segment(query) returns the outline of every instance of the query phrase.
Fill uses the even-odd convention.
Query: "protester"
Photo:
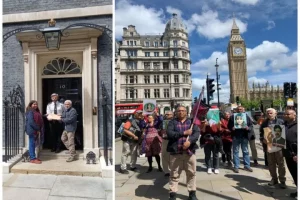
[[[158,130],[163,120],[162,116],[157,116],[156,110],[153,114],[148,116],[148,123],[144,122],[146,121],[141,121],[140,126],[140,128],[145,129],[144,133],[145,147],[145,153],[148,161],[149,167],[147,173],[151,172],[153,168],[152,167],[152,157],[154,156],[157,162],[159,170],[161,173],[163,171],[160,163],[160,159],[161,147],[162,139],[160,135],[158,134]]]
[[[30,101],[26,109],[26,119],[25,130],[27,134],[29,137],[29,151],[30,163],[37,164],[42,164],[41,160],[36,157],[35,151],[36,147],[40,145],[43,141],[43,134],[44,125],[43,121],[42,116],[38,107],[38,102],[34,100]]]
[[[293,179],[296,186],[297,186],[297,137],[297,125],[296,112],[290,109],[285,111],[285,113],[284,117],[286,121],[286,149],[283,150],[285,159],[287,164],[287,166]],[[289,194],[291,198],[297,198],[297,192]]]
[[[222,154],[222,160],[225,166],[226,161],[227,161],[227,165],[228,167],[232,167],[232,141],[231,132],[228,128],[228,123],[231,115],[230,112],[225,112],[224,114],[224,118],[222,119],[221,120],[220,132],[221,132],[223,144],[223,149],[225,153],[226,154]]]
[[[76,153],[75,148],[75,141],[74,141],[76,129],[77,129],[77,113],[75,109],[75,108],[72,107],[72,103],[70,100],[66,100],[64,103],[65,108],[63,111],[61,118],[61,120],[64,124],[64,130],[62,134],[61,139],[65,146],[69,151],[70,156],[69,157],[66,161],[69,162],[71,162],[75,160]]]
[[[243,155],[244,167],[245,171],[253,172],[253,171],[250,166],[250,160],[248,148],[248,135],[251,130],[253,127],[250,118],[246,114],[246,120],[245,125],[244,127],[239,129],[235,129],[234,124],[235,124],[234,115],[232,115],[229,120],[228,125],[228,129],[232,132],[233,146],[233,162],[234,166],[233,170],[235,173],[239,173],[239,167],[240,163],[239,156],[239,149],[241,145]],[[243,106],[238,106],[237,110],[238,114],[243,112],[244,110]]]
[[[195,125],[191,128],[192,124],[191,120],[187,118],[187,112],[186,108],[182,106],[177,106],[177,118],[170,121],[168,125],[167,131],[167,135],[169,140],[167,151],[170,152],[170,180],[169,184],[170,188],[170,200],[175,200],[178,189],[178,185],[180,177],[182,170],[185,170],[186,174],[186,180],[187,188],[189,192],[189,200],[197,200],[196,193],[196,159],[195,152],[198,147],[196,143],[198,140],[200,133],[199,127]]]
[[[57,119],[50,119],[48,118],[50,130],[51,140],[51,152],[59,153],[61,149],[62,142],[61,141],[61,135],[63,130],[62,125]],[[63,104],[58,101],[58,94],[54,93],[51,96],[51,98],[52,102],[47,105],[47,110],[46,112],[49,117],[50,114],[54,114],[60,116],[61,116],[63,111]]]
[[[162,167],[166,177],[169,177],[170,175],[170,168],[169,164],[170,160],[170,154],[171,153],[167,152],[168,139],[167,134],[167,126],[169,121],[173,119],[173,112],[171,111],[167,111],[165,115],[165,119],[161,125],[161,135],[163,140],[162,143]]]
[[[138,110],[134,113],[134,117],[126,121],[124,125],[124,133],[121,137],[123,144],[121,162],[121,167],[119,172],[123,174],[130,174],[127,170],[127,166],[126,162],[129,155],[131,156],[130,166],[130,170],[135,172],[139,171],[135,165],[136,165],[137,157],[137,153],[139,137],[142,133],[141,129],[139,126],[141,120],[143,119],[142,110]]]

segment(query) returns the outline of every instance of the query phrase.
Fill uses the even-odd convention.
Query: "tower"
[[[236,25],[235,18],[233,18],[233,25],[231,31],[230,41],[229,41],[227,50],[228,60],[229,71],[230,85],[230,103],[234,103],[237,96],[241,98],[248,99],[248,86],[247,65],[247,61],[246,46],[244,41],[240,34],[238,26]]]

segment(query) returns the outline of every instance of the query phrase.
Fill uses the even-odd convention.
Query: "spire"
[[[235,20],[235,16],[233,12],[233,22],[232,29],[239,29],[237,25]]]

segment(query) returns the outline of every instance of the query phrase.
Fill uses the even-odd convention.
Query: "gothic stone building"
[[[87,152],[93,151],[98,158],[104,148],[104,124],[107,129],[108,139],[107,143],[109,148],[112,149],[112,111],[111,107],[112,101],[112,50],[111,33],[106,29],[113,29],[112,17],[113,9],[111,0],[99,0],[75,1],[71,0],[57,1],[41,1],[31,0],[24,2],[13,0],[3,0],[3,30],[4,38],[9,37],[3,44],[3,94],[5,98],[14,87],[19,85],[24,94],[24,99],[21,103],[23,109],[27,106],[30,100],[37,100],[42,114],[45,114],[47,103],[51,101],[50,96],[54,92],[59,94],[61,100],[71,99],[78,113],[78,126],[77,130],[81,148],[86,156]],[[71,25],[75,25],[62,33],[59,50],[51,50],[46,47],[45,40],[46,36],[42,37],[41,30],[46,31],[50,29],[62,30]],[[24,131],[24,123],[20,116],[19,128],[20,132],[19,144],[21,149],[26,149],[28,144]],[[102,103],[104,100],[102,92],[106,93],[108,103],[107,122],[104,120]],[[51,18],[56,21],[55,27],[48,27],[48,22]],[[49,41],[48,46],[55,39],[56,35],[53,34]],[[46,129],[45,148],[49,142]],[[6,34],[14,30],[18,30],[10,34]],[[18,32],[21,27],[24,31]],[[102,90],[102,85],[107,90]],[[105,28],[95,28],[100,26]]]
[[[166,25],[165,32],[161,35],[150,35],[152,34],[140,35],[137,31],[135,26],[131,25],[123,29],[123,39],[119,47],[119,59],[116,60],[117,66],[115,79],[116,89],[116,103],[142,103],[144,99],[156,99],[157,105],[160,110],[160,113],[164,113],[168,110],[174,109],[174,105],[179,104],[186,106],[188,111],[191,112],[191,81],[189,43],[187,30],[182,20],[175,13]]]

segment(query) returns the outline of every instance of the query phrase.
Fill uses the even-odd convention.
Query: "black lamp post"
[[[60,28],[52,27],[48,27],[50,28],[45,28],[42,32],[45,40],[46,46],[49,50],[59,50],[60,46],[61,39],[62,33]]]
[[[219,89],[220,91],[219,84],[219,79],[220,77],[218,73],[218,69],[219,65],[217,63],[218,58],[216,58],[216,66],[215,64],[216,69],[216,73],[217,87],[217,91],[218,105],[219,110],[220,109],[219,94]]]

